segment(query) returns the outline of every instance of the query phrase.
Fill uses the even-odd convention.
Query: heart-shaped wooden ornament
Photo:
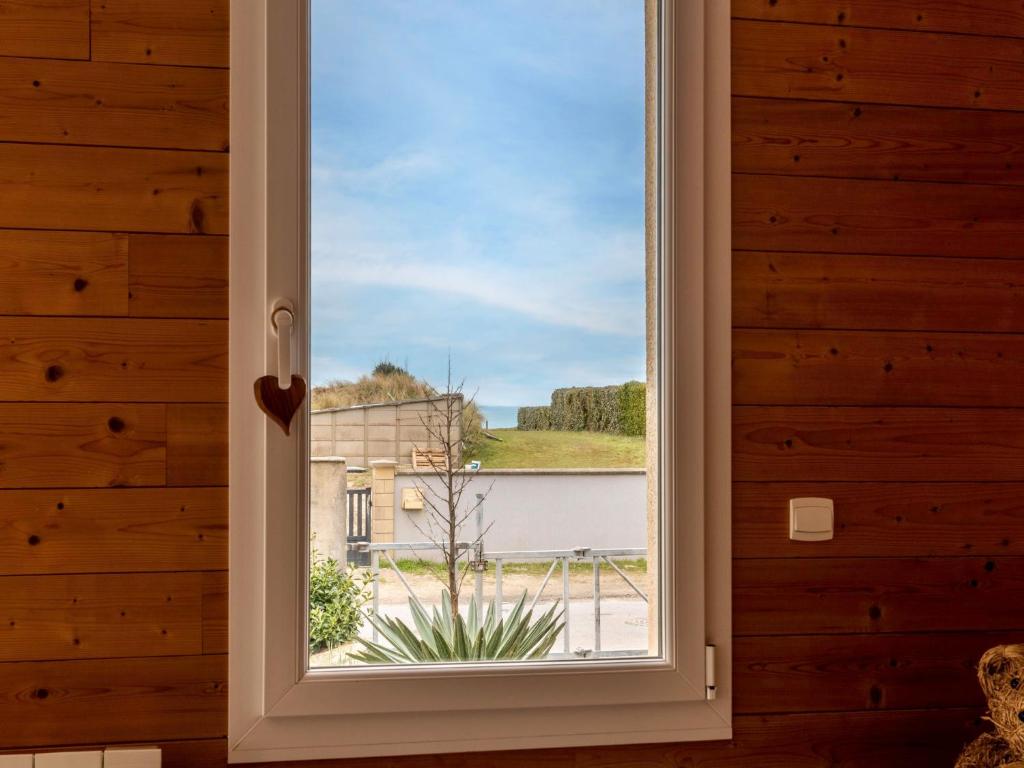
[[[292,375],[290,387],[285,389],[279,388],[277,376],[268,375],[258,378],[254,383],[255,398],[258,405],[270,418],[282,428],[286,435],[290,435],[290,425],[295,414],[304,400],[306,393],[306,385],[303,379],[296,375]]]

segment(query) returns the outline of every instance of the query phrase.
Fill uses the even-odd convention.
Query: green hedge
[[[590,431],[637,436],[645,435],[645,424],[646,386],[640,382],[632,381],[622,385],[599,387],[578,387],[557,389],[552,394],[550,406],[523,407],[519,409],[517,416],[518,430]]]
[[[646,429],[646,387],[642,382],[630,381],[621,386],[619,393],[620,424],[621,434],[633,436],[644,436]]]
[[[518,409],[517,416],[517,429],[527,431],[540,431],[552,429],[550,414],[551,410],[549,406],[536,406],[534,407],[522,407]]]

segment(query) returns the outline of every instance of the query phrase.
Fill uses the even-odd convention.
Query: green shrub
[[[502,660],[544,659],[564,626],[563,614],[557,602],[534,621],[532,611],[525,608],[527,595],[525,590],[508,616],[503,618],[495,600],[490,601],[483,622],[479,621],[475,596],[470,601],[467,619],[459,613],[453,615],[448,590],[443,590],[439,607],[434,607],[429,615],[417,598],[410,597],[409,604],[413,619],[413,628],[399,619],[383,616],[370,616],[370,620],[381,636],[383,642],[377,643],[358,638],[363,649],[351,654],[351,658],[370,664],[418,663],[442,661]]]
[[[552,430],[550,411],[550,406],[537,406],[535,407],[522,407],[518,409],[517,416],[517,428],[520,430],[529,431]]]
[[[517,428],[523,430],[588,431],[635,436],[644,436],[646,423],[646,387],[642,382],[632,381],[621,385],[598,387],[577,387],[556,389],[551,395],[551,406],[526,407],[518,409]]]
[[[629,436],[644,436],[646,431],[646,387],[643,383],[636,381],[631,381],[622,385],[619,389],[619,403],[620,433]]]
[[[314,548],[311,554],[309,590],[309,642],[311,650],[316,651],[340,645],[356,638],[363,622],[362,609],[370,597],[366,589],[373,577],[367,573],[361,574],[354,568],[342,569],[335,558],[320,559]]]
[[[408,371],[386,359],[376,364],[372,371],[372,376],[383,376],[404,375],[408,376]]]

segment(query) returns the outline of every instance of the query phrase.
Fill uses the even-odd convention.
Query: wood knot
[[[30,546],[37,546],[40,542],[40,536],[33,534],[28,537],[27,541]]]
[[[46,381],[52,383],[57,381],[64,376],[64,369],[59,365],[52,365],[47,367],[45,374]]]
[[[81,292],[85,290],[89,283],[86,279],[79,277],[75,279],[73,285],[75,292]]]
[[[122,432],[125,428],[125,422],[119,417],[115,416],[108,419],[108,427],[111,432],[116,433]]]
[[[194,233],[203,233],[205,215],[199,200],[193,200],[189,211],[190,231]]]

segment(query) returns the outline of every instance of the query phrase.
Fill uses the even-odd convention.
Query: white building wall
[[[474,474],[463,496],[461,510],[468,510],[475,501],[475,493],[487,493],[484,510],[485,547],[487,551],[593,548],[645,548],[647,544],[647,502],[646,473],[642,470],[485,470]],[[437,490],[443,488],[438,479],[430,474],[400,473],[395,480],[394,541],[399,542],[423,541],[424,537],[414,524],[424,528],[429,511],[402,510],[403,489],[429,485]],[[460,539],[469,542],[477,536],[475,516],[467,521]],[[419,555],[428,559],[428,552]]]

